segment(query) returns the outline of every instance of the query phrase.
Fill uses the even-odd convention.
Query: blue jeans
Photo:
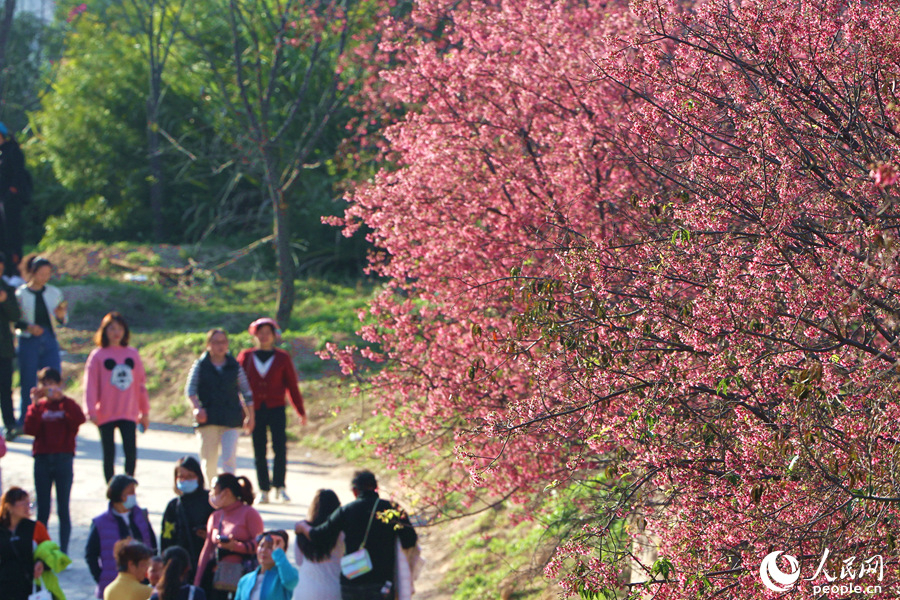
[[[61,372],[61,363],[58,343],[54,333],[46,329],[41,336],[19,337],[19,347],[18,358],[20,370],[21,391],[20,412],[18,420],[19,426],[23,425],[27,410],[31,403],[30,396],[30,391],[36,384],[38,371],[45,367],[51,367]]]
[[[69,507],[70,493],[73,481],[73,454],[63,453],[52,453],[34,455],[34,475],[37,504],[37,519],[46,526],[49,519],[51,507],[51,488],[54,482],[56,487],[57,509],[57,514],[59,522],[59,545],[62,552],[66,554],[72,528]]]

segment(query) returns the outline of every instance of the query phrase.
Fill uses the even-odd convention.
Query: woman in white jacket
[[[26,264],[26,275],[27,283],[20,286],[15,293],[21,309],[21,319],[16,325],[18,340],[18,359],[20,370],[21,394],[20,414],[18,421],[21,428],[30,402],[30,391],[36,384],[36,374],[41,368],[51,367],[61,372],[60,350],[53,327],[54,316],[58,324],[64,324],[67,320],[67,306],[62,293],[57,287],[48,284],[53,272],[53,265],[44,257],[32,257]]]

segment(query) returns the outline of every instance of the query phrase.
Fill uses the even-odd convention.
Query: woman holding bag
[[[209,502],[216,510],[209,518],[207,525],[207,536],[200,557],[193,585],[202,586],[205,571],[212,570],[213,574],[210,588],[206,589],[208,600],[226,600],[236,589],[241,576],[256,567],[255,557],[257,548],[256,539],[264,530],[262,517],[253,507],[253,486],[245,476],[237,477],[230,473],[221,473],[214,481],[209,496]]]

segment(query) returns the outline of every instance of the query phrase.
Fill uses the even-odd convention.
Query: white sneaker
[[[280,488],[275,488],[275,500],[279,500],[283,503],[290,503],[290,498],[287,494],[284,487]]]
[[[268,492],[266,491],[260,491],[257,496],[256,500],[258,505],[259,504],[267,504],[269,503]]]

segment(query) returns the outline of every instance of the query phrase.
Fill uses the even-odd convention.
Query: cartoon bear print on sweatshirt
[[[117,364],[114,359],[108,358],[103,363],[105,368],[111,371],[111,376],[110,380],[111,384],[122,391],[126,390],[130,387],[134,380],[133,371],[136,362],[131,358],[126,358],[123,364]]]

